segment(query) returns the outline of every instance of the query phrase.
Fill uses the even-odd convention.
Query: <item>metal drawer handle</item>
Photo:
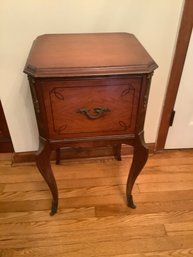
[[[99,117],[103,116],[104,113],[112,111],[110,109],[101,107],[95,107],[97,108],[93,108],[92,110],[89,110],[85,108],[79,109],[77,112],[82,114],[88,117],[88,118],[93,120],[96,119],[101,118]]]

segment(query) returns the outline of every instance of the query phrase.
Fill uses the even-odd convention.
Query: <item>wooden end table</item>
[[[148,150],[144,141],[144,123],[152,74],[157,65],[139,42],[134,35],[126,33],[97,33],[93,34],[51,34],[39,36],[34,42],[29,55],[27,61],[24,71],[28,76],[30,86],[38,125],[40,146],[37,155],[37,166],[39,170],[49,187],[53,198],[51,210],[51,215],[56,214],[58,207],[58,193],[57,184],[50,163],[50,155],[52,150],[56,150],[62,147],[93,147],[109,145],[113,147],[116,159],[121,161],[121,144],[128,144],[134,147],[133,159],[127,182],[126,191],[128,206],[135,209],[135,207],[132,197],[132,189],[136,179],[146,162],[148,157]]]

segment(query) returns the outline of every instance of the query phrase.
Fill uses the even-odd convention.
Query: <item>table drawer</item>
[[[135,129],[141,85],[141,80],[140,76],[135,78],[114,78],[92,79],[60,80],[47,80],[41,82],[41,87],[43,95],[50,139],[56,139],[72,137],[79,137],[122,134],[134,133]]]

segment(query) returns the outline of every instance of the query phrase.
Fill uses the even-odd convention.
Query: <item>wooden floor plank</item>
[[[146,213],[138,214],[122,215],[117,213],[117,216],[101,216],[96,213],[96,217],[104,218],[99,220],[98,221],[98,222],[106,219],[108,222],[109,218],[112,222],[119,224],[120,223],[128,223],[134,225],[140,225],[147,224],[145,225],[162,224],[173,224],[174,228],[175,227],[175,223],[180,223],[183,219],[183,221],[188,223],[188,222],[192,223],[193,221],[193,211],[183,210],[185,211],[181,211],[161,212],[156,212],[150,213],[144,214]]]
[[[3,192],[5,187],[5,184],[0,184],[0,192]]]
[[[182,181],[174,183],[170,182],[158,183],[142,183],[138,185],[140,193],[141,192],[147,192],[168,191],[174,191],[189,190],[193,190],[193,180]]]
[[[193,255],[193,248],[188,248],[186,249],[180,249],[168,251],[162,251],[158,252],[156,251],[152,252],[140,253],[129,254],[113,255],[110,257],[172,257],[192,257]],[[107,257],[104,255],[100,257]]]
[[[91,179],[85,178],[87,179],[75,179],[57,180],[58,188],[83,188],[88,187],[105,186],[124,185],[126,184],[127,179],[126,175],[125,177],[116,177],[118,178],[113,177],[95,178],[96,179],[89,178]],[[30,182],[22,183],[24,182],[16,183],[7,183],[4,187],[4,192],[21,191],[19,192],[26,191],[31,191],[36,190],[47,189],[48,188],[46,183],[45,183],[42,178],[42,181],[36,182]]]
[[[145,238],[162,237],[166,235],[164,226],[159,224],[155,225],[144,226],[133,226],[129,224],[123,224],[126,226],[114,226],[114,224],[108,224],[107,222],[105,226],[91,226],[87,220],[88,227],[83,227],[79,225],[79,221],[72,222],[69,220],[63,224],[62,221],[58,222],[55,221],[26,223],[24,224],[20,223],[14,224],[1,224],[0,227],[1,231],[0,242],[0,249],[5,248],[12,248],[12,244],[16,248],[22,248],[22,243],[27,247],[33,247],[34,240],[38,240],[37,247],[46,246],[46,239],[51,245],[51,240],[55,239],[55,240],[60,242],[63,238],[64,241],[63,244],[75,244],[87,242],[95,242],[97,243],[103,241],[117,241],[130,239],[140,238],[144,239]],[[7,232],[7,229],[11,229],[8,237],[6,236]],[[17,232],[17,238],[14,236]],[[28,232],[33,231],[33,234]]]
[[[175,201],[169,202],[171,201],[159,202],[147,202],[142,204],[138,203],[137,208],[134,210],[127,207],[122,204],[109,204],[108,206],[104,205],[99,206],[101,205],[96,206],[96,215],[100,217],[109,216],[109,215],[114,216],[121,215],[140,214],[144,213],[145,214],[153,213],[166,212],[170,212],[174,210],[183,211],[187,211],[185,210],[192,211],[193,209],[193,200],[184,200],[182,201]]]
[[[164,224],[166,231],[169,236],[172,235],[187,235],[192,234],[193,236],[193,222],[177,222],[173,223],[168,223]]]
[[[141,239],[132,239],[125,241],[121,240],[116,240],[104,241],[102,236],[100,241],[96,242],[91,240],[86,242],[74,244],[66,244],[64,238],[53,238],[50,240],[45,238],[45,240],[41,242],[41,246],[39,246],[39,242],[37,239],[37,245],[32,248],[30,247],[23,250],[22,244],[23,244],[21,239],[15,240],[19,243],[20,240],[20,249],[16,250],[12,253],[12,257],[19,257],[23,256],[27,257],[50,256],[63,256],[74,257],[87,256],[91,257],[104,256],[113,256],[126,254],[139,253],[161,251],[173,251],[179,249],[183,249],[192,248],[193,235],[187,236],[161,237],[147,238]],[[31,244],[35,243],[32,241],[27,244]]]
[[[121,187],[120,185],[108,185],[106,186],[99,186],[97,187],[93,186],[89,187],[73,188],[66,189],[59,187],[60,195],[59,193],[60,198],[64,199],[66,198],[83,197],[113,195],[119,195],[124,196],[125,186]],[[1,193],[0,198],[0,202],[14,201],[18,201],[21,199],[24,201],[28,200],[45,199],[50,199],[50,193],[46,190],[38,190],[38,188],[28,191],[17,191],[14,187],[14,191],[6,191]],[[133,192],[135,193],[139,192],[137,185],[135,185],[134,188]]]
[[[144,168],[143,172],[142,173],[137,179],[137,183],[153,183],[170,182],[174,183],[176,180],[176,182],[191,181],[189,180],[193,181],[193,179],[192,166],[190,165],[187,166],[182,170],[176,167],[172,166],[172,169],[175,169],[175,177],[172,171],[171,173],[170,171],[163,168],[150,173],[149,174],[147,168]]]
[[[44,210],[46,211],[30,211],[6,212],[0,212],[0,224],[12,223],[15,224],[19,222],[26,223],[30,222],[43,221],[48,221],[53,220],[53,216],[48,215],[48,210]],[[95,209],[94,207],[90,207],[86,208],[82,207],[80,208],[66,208],[58,211],[57,215],[54,218],[57,220],[67,220],[89,218],[95,217]]]

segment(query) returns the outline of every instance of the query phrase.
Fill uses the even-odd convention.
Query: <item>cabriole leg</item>
[[[121,161],[121,144],[115,144],[117,145],[113,145],[113,153],[116,160]]]
[[[36,156],[36,160],[37,166],[41,174],[45,180],[51,192],[53,199],[52,198],[52,203],[50,215],[54,215],[57,211],[58,207],[58,191],[55,179],[51,168],[50,159],[51,149],[49,143],[45,140],[41,138],[40,137],[40,142],[39,149]]]
[[[59,148],[57,149],[56,150],[56,165],[59,165],[60,163],[60,158],[61,160],[60,153],[60,148]]]
[[[148,158],[148,155],[149,151],[144,141],[144,132],[142,131],[136,136],[134,146],[134,152],[133,159],[129,174],[127,182],[126,190],[127,200],[128,206],[132,208],[136,208],[136,207],[133,201],[132,192],[133,186],[137,178],[144,166]]]

